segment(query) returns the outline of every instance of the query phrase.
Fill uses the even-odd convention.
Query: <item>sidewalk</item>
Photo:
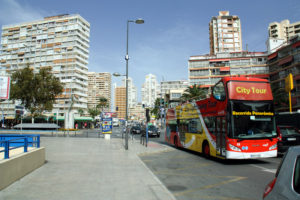
[[[168,146],[150,142],[147,148],[143,146],[137,140],[129,140],[129,150],[124,150],[124,140],[113,138],[109,141],[102,138],[41,137],[41,146],[46,147],[46,156],[47,164],[29,174],[0,192],[0,200],[67,200],[94,200],[98,199],[113,200],[145,200],[174,200],[175,198],[138,157],[138,154],[145,154],[171,150]]]

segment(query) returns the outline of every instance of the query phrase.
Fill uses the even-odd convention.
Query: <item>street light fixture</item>
[[[128,51],[128,43],[129,23],[132,22],[138,24],[143,24],[144,22],[144,20],[140,18],[136,19],[138,20],[127,20],[127,29],[126,46],[126,54],[125,58],[126,62],[126,119],[125,117],[126,122],[126,126],[125,141],[125,150],[128,150],[128,132],[127,128],[128,118],[128,62],[129,58]]]
[[[115,72],[114,71],[113,76],[117,77],[121,76],[125,76],[126,75],[122,75],[119,73]]]

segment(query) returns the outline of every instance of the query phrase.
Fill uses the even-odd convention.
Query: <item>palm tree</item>
[[[80,108],[78,111],[79,115],[82,116],[84,114],[84,110]]]
[[[94,121],[95,116],[99,115],[100,113],[98,109],[89,108],[88,111],[89,115],[93,118]]]
[[[97,108],[100,108],[100,111],[103,112],[104,108],[108,107],[108,102],[107,98],[103,97],[100,97],[99,101],[99,105],[98,103]]]
[[[151,114],[154,114],[156,119],[160,119],[160,113],[161,99],[159,98],[158,97],[155,101],[155,105],[153,109],[151,110]]]
[[[186,89],[182,95],[181,98],[182,101],[186,101],[194,99],[196,99],[201,98],[199,99],[205,98],[208,91],[208,89],[206,88],[202,88],[199,86],[195,84],[191,86]]]

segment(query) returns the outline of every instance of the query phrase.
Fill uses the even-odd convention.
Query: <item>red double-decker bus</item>
[[[168,109],[166,117],[166,129],[165,140],[169,143],[181,148],[185,148],[202,153],[207,156],[212,156],[224,159],[243,159],[277,157],[277,139],[273,101],[273,97],[268,80],[256,78],[244,77],[225,77],[212,87],[210,97],[206,99],[191,102],[180,105],[175,108]]]

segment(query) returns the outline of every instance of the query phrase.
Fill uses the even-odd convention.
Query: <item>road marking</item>
[[[251,166],[261,169],[263,170],[261,171],[265,171],[271,173],[276,173],[277,169],[270,169],[263,167],[257,165],[251,164]]]

